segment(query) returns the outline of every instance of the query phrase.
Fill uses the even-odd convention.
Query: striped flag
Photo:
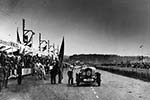
[[[26,45],[28,42],[28,35],[23,34],[23,41]]]

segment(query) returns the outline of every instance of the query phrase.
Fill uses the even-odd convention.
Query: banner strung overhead
[[[0,44],[8,46],[13,46],[11,47],[19,48],[19,45],[17,43],[4,41],[5,40],[0,40]]]

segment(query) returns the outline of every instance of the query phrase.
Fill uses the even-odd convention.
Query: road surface
[[[28,76],[23,79],[23,84],[20,86],[17,85],[17,81],[11,80],[13,81],[9,81],[9,84],[8,89],[3,89],[2,93],[0,95],[0,100],[150,100],[150,86],[148,82],[145,82],[138,80],[122,76],[99,70],[100,73],[101,71],[102,77],[102,83],[100,87],[96,86],[90,86],[84,85],[77,87],[76,85],[72,86],[67,85],[67,79],[66,72],[68,71],[64,71],[64,76],[63,83],[54,85],[50,84],[50,80],[49,78],[46,80],[38,80],[38,81],[32,76]]]

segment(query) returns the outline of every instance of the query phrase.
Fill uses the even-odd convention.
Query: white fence
[[[25,76],[23,75],[28,75],[32,73],[32,69],[30,68],[22,68],[22,75]],[[11,78],[15,78],[18,77],[17,70],[15,69],[13,74],[12,70],[11,69],[9,79]]]

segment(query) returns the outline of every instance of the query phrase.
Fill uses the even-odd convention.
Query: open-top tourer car
[[[76,73],[76,82],[78,87],[81,83],[84,84],[88,84],[97,83],[98,86],[102,85],[101,84],[101,74],[98,72],[97,72],[95,67],[83,67],[85,68],[81,68],[79,72],[80,73]]]

